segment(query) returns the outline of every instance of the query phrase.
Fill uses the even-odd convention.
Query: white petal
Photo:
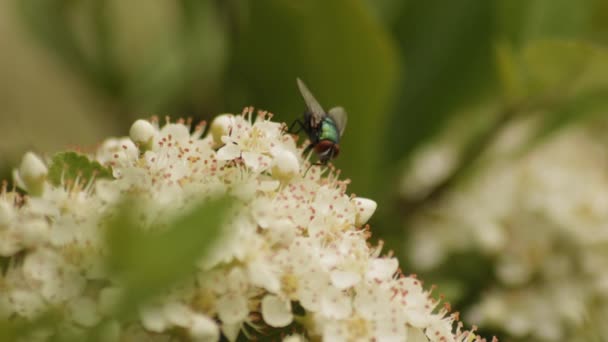
[[[277,276],[273,270],[272,265],[268,263],[261,261],[253,261],[248,265],[248,269],[249,279],[252,285],[254,285],[263,288],[272,293],[277,293],[280,289],[280,282]]]
[[[18,252],[23,248],[22,239],[13,228],[8,230],[0,231],[0,256],[10,257]]]
[[[183,327],[189,326],[191,323],[191,318],[193,314],[192,310],[188,307],[182,303],[172,302],[165,305],[163,309],[164,314],[168,322],[175,325]]]
[[[233,293],[221,296],[217,301],[216,306],[220,320],[224,323],[229,324],[235,324],[240,323],[245,320],[248,314],[247,299],[244,294],[242,295]]]
[[[407,330],[407,341],[410,342],[427,342],[429,341],[422,329],[411,327],[410,326]]]
[[[306,310],[314,312],[318,311],[321,306],[321,295],[328,285],[328,280],[324,274],[303,274],[298,278],[297,295],[301,304]]]
[[[346,271],[335,270],[330,273],[330,278],[332,283],[336,288],[341,289],[345,289],[353,286],[357,284],[361,280],[361,276],[356,272]]]
[[[258,190],[264,192],[271,192],[277,190],[280,185],[280,181],[271,180],[267,180],[265,181],[261,181],[258,186]]]
[[[9,203],[5,201],[0,199],[0,229],[2,229],[9,225],[13,220],[15,216],[15,210]]]
[[[301,335],[297,334],[293,334],[295,335],[290,335],[285,337],[282,341],[283,342],[305,342],[307,341],[306,338]]]
[[[260,159],[262,155],[258,153],[252,152],[247,152],[249,151],[245,152],[242,152],[242,157],[246,166],[250,168],[254,171],[257,171],[260,166]]]
[[[323,340],[327,341],[338,342],[345,342],[353,340],[349,330],[347,326],[341,321],[330,320],[328,321],[324,320],[322,323],[323,331]],[[360,336],[362,341],[365,340],[365,336]]]
[[[200,341],[204,342],[209,341],[218,341],[220,336],[219,328],[213,320],[206,316],[198,314],[192,315],[192,324],[189,330],[190,336],[196,341]]]
[[[220,160],[232,160],[240,157],[241,151],[238,145],[237,145],[233,143],[228,143],[225,145],[217,151],[217,159]]]
[[[392,295],[388,289],[384,286],[376,285],[376,283],[363,283],[356,287],[356,294],[353,303],[354,308],[360,316],[368,320],[374,320],[389,319],[389,312],[388,308],[391,306],[391,302],[390,298]]]
[[[238,324],[223,324],[221,325],[221,329],[223,333],[229,341],[236,341],[236,340],[239,335],[239,334],[241,327],[240,323]]]
[[[411,342],[407,338],[407,330],[405,322],[402,322],[390,320],[380,320],[374,322],[374,336],[376,341],[381,342],[404,342],[406,341]]]
[[[22,289],[14,289],[9,295],[9,300],[15,312],[21,316],[31,319],[35,317],[45,309],[46,309],[46,305],[42,297],[37,293],[33,291]]]
[[[27,222],[21,227],[22,235],[23,240],[22,240],[24,247],[34,247],[39,244],[43,242],[47,239],[48,230],[49,230],[48,224],[45,220],[39,219],[32,219]]]
[[[398,268],[398,260],[394,258],[377,258],[369,260],[368,269],[366,273],[366,278],[369,280],[387,280],[392,278]]]
[[[371,217],[375,211],[377,207],[377,203],[370,199],[359,197],[355,197],[353,201],[356,207],[357,211],[355,223],[357,226],[361,226],[365,224]]]
[[[266,295],[263,299],[261,304],[262,310],[262,315],[265,322],[269,325],[276,328],[284,327],[290,324],[293,320],[293,315],[291,311],[291,303],[287,300],[283,300],[278,297],[274,295]]]
[[[321,304],[321,311],[326,317],[336,319],[343,319],[351,315],[352,309],[352,305],[350,296],[339,290],[333,287],[328,287],[322,295]]]
[[[425,312],[414,310],[408,310],[405,315],[408,321],[408,323],[414,327],[419,328],[423,328],[427,326],[429,322],[429,314]]]
[[[170,135],[172,141],[176,141],[178,142],[188,140],[190,137],[190,133],[188,127],[183,124],[173,123],[175,124],[165,124],[160,131],[159,136],[168,138]]]
[[[44,298],[54,303],[60,303],[72,298],[77,297],[84,289],[86,285],[86,281],[80,274],[79,270],[72,265],[65,262],[63,258],[52,251],[47,249],[39,249],[34,252],[29,254],[26,258],[23,265],[23,271],[25,276],[40,283],[40,291]]]

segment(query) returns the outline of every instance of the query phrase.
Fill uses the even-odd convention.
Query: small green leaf
[[[73,152],[63,152],[55,155],[52,159],[49,169],[49,179],[53,185],[58,186],[63,182],[64,183],[77,180],[81,183],[87,184],[94,176],[95,179],[106,178],[113,178],[111,169],[103,166],[99,162],[91,160],[86,156]]]
[[[194,274],[197,261],[204,256],[219,236],[221,227],[227,212],[233,201],[226,196],[218,199],[201,202],[170,223],[167,227],[163,227],[161,232],[145,232],[137,225],[133,208],[136,198],[126,199],[119,208],[119,213],[108,223],[107,242],[110,248],[108,263],[111,270],[122,280],[125,287],[125,294],[121,309],[121,314],[128,314],[145,300],[157,294],[190,275]]]

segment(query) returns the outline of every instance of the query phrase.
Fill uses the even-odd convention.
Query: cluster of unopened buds
[[[291,341],[315,340],[340,341],[471,341],[480,339],[474,333],[462,330],[456,314],[452,314],[426,291],[417,277],[403,275],[395,258],[381,255],[381,246],[371,246],[367,241],[371,234],[367,222],[376,209],[375,201],[346,194],[348,180],[341,180],[333,166],[311,166],[292,136],[285,133],[285,125],[270,121],[268,113],[261,112],[254,118],[253,109],[247,108],[242,115],[223,114],[214,120],[204,137],[205,125],[193,127],[187,121],[159,125],[158,120],[138,120],[132,125],[129,137],[108,139],[87,157],[112,170],[110,178],[93,177],[89,182],[50,182],[48,162],[31,153],[26,154],[15,175],[15,181],[28,195],[3,189],[0,198],[0,256],[9,262],[0,279],[0,314],[5,319],[31,319],[51,308],[64,310],[67,329],[78,331],[104,324],[109,340],[171,340],[177,335],[200,341],[270,336],[273,331],[279,331],[278,337]],[[223,234],[210,253],[197,262],[197,273],[138,310],[139,321],[126,323],[110,316],[120,300],[122,285],[105,267],[104,259],[108,249],[103,238],[107,213],[129,194],[137,194],[138,202],[134,209],[143,229],[169,222],[194,201],[227,193],[237,201],[222,230]]]

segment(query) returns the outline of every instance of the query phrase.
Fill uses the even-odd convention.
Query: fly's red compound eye
[[[334,150],[332,158],[336,158],[339,154],[340,150],[340,146],[338,144],[334,144],[333,149]]]

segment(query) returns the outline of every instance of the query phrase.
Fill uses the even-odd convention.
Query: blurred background
[[[591,289],[580,287],[548,299],[520,296],[531,287],[544,294],[543,284],[556,282],[543,262],[519,282],[505,282],[499,271],[518,242],[511,237],[545,229],[554,232],[544,221],[507,222],[506,217],[528,210],[536,214],[538,208],[513,208],[512,212],[492,215],[481,225],[458,221],[457,216],[471,216],[495,201],[495,207],[508,206],[498,201],[509,188],[494,186],[493,169],[520,170],[522,161],[544,154],[542,147],[574,129],[588,140],[564,143],[582,160],[603,158],[605,120],[601,119],[608,106],[608,0],[462,0],[458,1],[370,0],[157,0],[153,2],[142,0],[5,0],[0,2],[0,177],[6,180],[24,152],[31,150],[47,155],[68,148],[90,149],[106,137],[127,135],[131,121],[153,115],[209,120],[221,112],[239,113],[247,105],[273,112],[277,121],[293,122],[305,109],[294,79],[301,77],[326,109],[340,104],[350,113],[337,164],[353,182],[350,191],[379,201],[379,211],[371,223],[375,239],[381,239],[400,259],[405,273],[417,272],[429,284],[436,283],[455,309],[464,313],[465,323],[481,323],[484,336],[498,335],[502,340],[580,341],[608,339],[601,317],[608,318],[608,291],[608,279],[595,279],[593,270],[576,277],[581,281],[601,284]],[[580,251],[590,246],[576,243],[562,255],[572,266],[561,273],[560,283],[579,268]],[[491,231],[491,225],[500,225],[501,242],[492,249],[470,241]],[[584,178],[575,170],[555,182],[576,182]],[[440,249],[448,262],[429,261],[433,248]],[[608,266],[608,255],[598,246],[597,264]],[[488,188],[486,197],[468,196],[470,188]],[[576,302],[554,310],[552,305],[566,296]],[[598,230],[608,237],[608,220],[601,218]],[[527,242],[530,250],[537,250],[536,240],[543,242],[543,235]],[[445,227],[425,235],[419,233],[431,225]],[[516,298],[535,305],[511,307]],[[526,254],[518,260],[519,266],[533,263]],[[539,170],[563,167],[547,161]],[[601,152],[587,156],[584,151],[596,148]],[[549,252],[537,258],[555,260]],[[556,243],[545,247],[549,250],[562,248]],[[569,197],[557,190],[552,196]],[[565,314],[545,316],[556,310]],[[570,229],[586,228],[573,223]],[[469,206],[453,206],[466,201]]]

